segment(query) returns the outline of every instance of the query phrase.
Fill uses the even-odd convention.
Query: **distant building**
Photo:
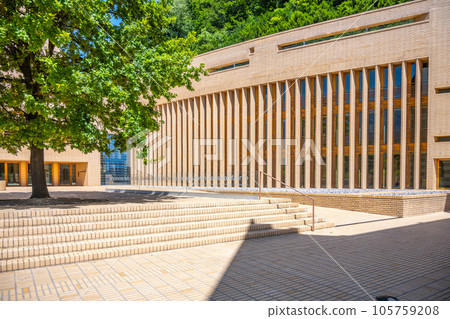
[[[108,156],[102,152],[101,157],[101,185],[125,185],[130,184],[130,173],[129,156],[128,152],[123,152],[115,151]],[[112,150],[114,150],[113,144],[111,141],[110,148]]]

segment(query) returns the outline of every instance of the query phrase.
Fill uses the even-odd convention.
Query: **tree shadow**
[[[355,235],[343,236],[320,235],[320,232],[307,234],[290,234],[243,241],[229,266],[210,296],[209,300],[371,300],[367,293],[357,285],[359,284],[373,297],[384,295],[391,295],[403,300],[450,300],[450,252],[449,248],[450,236],[450,220],[448,219]],[[327,252],[355,279],[350,278],[333,260]],[[251,238],[251,230],[246,237]]]
[[[166,192],[150,193],[127,193],[100,191],[52,191],[50,193],[51,198],[43,199],[30,199],[30,193],[16,192],[10,192],[4,196],[7,198],[0,198],[0,209],[19,210],[34,208],[45,209],[43,208],[55,209],[59,208],[64,209],[81,208],[86,206],[123,204],[124,205],[131,204],[129,205],[156,203],[172,202],[180,198]]]

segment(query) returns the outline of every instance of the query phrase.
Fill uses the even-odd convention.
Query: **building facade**
[[[194,91],[175,89],[177,96],[173,101],[160,101],[159,106],[163,123],[160,131],[149,135],[148,142],[151,147],[149,166],[131,154],[131,184],[142,185],[218,187],[258,187],[260,170],[293,187],[316,188],[433,189],[450,187],[450,33],[450,2],[441,0],[419,0],[299,28],[241,43],[199,55],[194,60],[195,66],[204,63],[210,74],[194,85]],[[280,182],[264,177],[260,183],[265,187],[284,187]]]
[[[68,149],[64,152],[60,153],[48,150],[44,151],[45,170],[47,185],[52,186],[96,186],[100,185],[100,155],[97,151],[86,155],[77,150]],[[11,154],[0,148],[0,181],[5,179],[7,187],[22,186],[31,186],[31,177],[30,154],[28,150],[21,151],[16,154]]]

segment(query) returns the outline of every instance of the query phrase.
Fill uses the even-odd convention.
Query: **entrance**
[[[437,185],[438,183],[438,188],[445,189],[450,189],[450,159],[445,159],[443,160],[438,160]]]

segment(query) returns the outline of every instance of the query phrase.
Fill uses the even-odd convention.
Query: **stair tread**
[[[126,236],[103,238],[83,240],[61,243],[43,244],[14,247],[4,248],[3,251],[19,251],[29,249],[29,250],[44,248],[55,248],[67,246],[73,246],[97,243],[108,243],[116,241],[122,241],[133,240],[141,238],[151,238],[172,237],[205,232],[205,229],[194,229],[190,230],[184,230],[156,233],[147,233],[131,236]],[[208,232],[214,232],[222,230],[230,230],[246,227],[251,227],[251,225],[242,224],[240,225],[235,225],[216,227],[212,227],[206,228]],[[285,220],[265,223],[253,224],[256,225],[265,225],[269,226],[273,225],[289,223],[293,224],[292,227],[303,226],[298,222],[302,220],[291,219],[293,220]],[[282,226],[279,228],[269,228],[272,229],[282,229],[288,226]],[[248,230],[251,232],[259,230]],[[200,236],[204,238],[209,236]],[[220,234],[225,236],[226,234]]]
[[[114,219],[112,218],[122,216],[127,219],[135,219],[156,218],[154,217],[145,217],[127,218],[127,215],[133,214],[131,215],[164,214],[168,212],[172,214],[180,214],[175,216],[185,216],[200,215],[217,214],[218,212],[208,210],[214,210],[227,209],[232,207],[236,209],[236,210],[222,212],[220,213],[243,212],[247,212],[259,210],[280,209],[293,209],[291,208],[305,210],[305,208],[295,206],[278,208],[275,204],[259,204],[257,205],[247,205],[225,206],[205,207],[162,210],[134,211],[126,212],[115,212],[107,213],[109,212],[91,214],[69,215],[41,216],[34,217],[6,218],[1,220],[5,226],[8,223],[34,221],[49,221],[54,220],[54,221],[66,219],[84,219],[108,216],[112,220],[121,220],[120,218]],[[80,221],[68,221],[71,223],[83,223]],[[266,206],[263,208],[256,208],[252,206]],[[255,209],[242,209],[245,207],[251,207]],[[197,212],[197,210],[203,210],[206,212]],[[39,225],[28,225],[31,226],[41,226]],[[195,209],[195,213],[191,211]],[[59,223],[53,223],[54,225]]]
[[[257,209],[258,210],[253,210],[229,212],[220,212],[213,214],[198,214],[175,216],[164,216],[135,219],[114,220],[85,222],[81,223],[61,223],[38,225],[31,225],[12,227],[5,227],[0,233],[0,238],[8,238],[4,234],[8,232],[12,232],[28,229],[41,229],[43,230],[57,227],[61,228],[70,227],[70,228],[88,226],[89,231],[93,229],[92,225],[105,225],[113,223],[117,223],[150,222],[158,220],[183,219],[181,218],[190,219],[201,218],[206,216],[213,215],[216,217],[212,220],[221,220],[217,216],[224,217],[223,219],[233,219],[228,217],[238,214],[243,215],[251,215],[257,212],[259,216],[274,215],[268,212],[272,212],[285,213],[285,209],[267,209],[263,210]],[[291,213],[307,213],[304,211],[298,211],[296,212],[288,212]],[[299,210],[296,208],[287,208],[291,210]],[[185,220],[184,221],[180,221],[177,223],[183,223],[188,222]]]
[[[41,238],[44,236],[54,236],[59,237],[87,233],[105,233],[113,231],[124,231],[136,229],[140,228],[157,227],[161,227],[165,228],[176,227],[180,225],[187,225],[212,224],[227,221],[227,222],[240,221],[244,222],[253,219],[257,220],[262,219],[269,219],[282,216],[286,216],[286,218],[289,218],[287,214],[283,213],[274,214],[255,216],[230,218],[224,219],[220,219],[201,221],[179,222],[163,224],[157,224],[153,226],[144,226],[122,227],[116,227],[101,229],[91,229],[87,230],[66,232],[52,233],[47,233],[31,235],[22,236],[22,235],[11,237],[4,237],[0,238],[0,242],[7,241],[11,241],[14,239],[19,240],[37,238]],[[296,216],[298,220],[303,219],[309,219],[312,214],[307,212],[295,212],[288,214]],[[50,225],[42,225],[38,226],[26,226],[29,227],[33,227],[48,226]],[[205,226],[205,228],[209,226]]]
[[[13,263],[23,259],[32,260],[36,260],[48,258],[57,258],[60,256],[80,256],[98,253],[99,252],[107,252],[128,251],[141,248],[164,247],[162,250],[177,249],[169,246],[176,246],[181,243],[201,243],[216,239],[223,239],[217,243],[228,241],[225,239],[230,239],[244,236],[243,239],[235,239],[231,241],[239,241],[245,239],[252,239],[247,237],[264,237],[258,235],[267,235],[288,233],[295,232],[301,232],[310,230],[310,227],[306,225],[299,225],[301,226],[296,226],[273,229],[254,230],[247,232],[242,232],[220,235],[207,236],[199,238],[194,238],[180,239],[168,241],[121,246],[88,250],[54,254],[48,255],[42,255],[29,257],[0,260],[0,263]],[[198,245],[186,246],[189,247],[199,246]],[[152,250],[154,251],[159,251],[162,249]],[[87,259],[84,261],[91,260],[93,259]]]

